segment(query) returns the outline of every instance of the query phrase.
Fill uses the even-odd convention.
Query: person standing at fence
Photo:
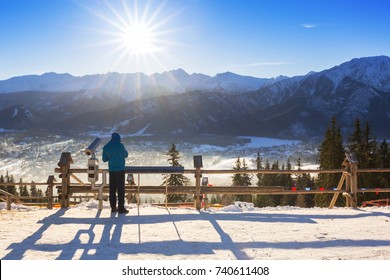
[[[112,213],[116,213],[116,212],[125,214],[129,212],[124,206],[125,198],[125,160],[128,156],[128,153],[124,146],[121,142],[121,136],[117,133],[113,133],[111,139],[103,148],[103,153],[102,158],[104,163],[108,161],[109,171],[109,199]],[[116,194],[118,194],[118,208],[117,205],[117,198]]]

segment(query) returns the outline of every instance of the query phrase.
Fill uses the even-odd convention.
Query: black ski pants
[[[110,187],[109,198],[111,208],[114,209],[116,208],[117,199],[116,192],[118,195],[118,209],[121,210],[125,209],[124,203],[125,201],[125,172],[124,170],[122,171],[109,171],[109,183]]]

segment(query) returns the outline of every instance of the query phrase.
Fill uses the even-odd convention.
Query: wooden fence
[[[14,196],[12,194],[5,191],[1,189],[0,190],[0,201],[5,201],[6,203],[6,208],[7,210],[11,210],[11,204]]]
[[[358,173],[390,172],[390,169],[358,169],[358,162],[352,154],[347,154],[341,169],[316,170],[212,170],[202,169],[202,160],[201,156],[194,156],[194,169],[187,169],[174,167],[140,166],[136,167],[132,166],[126,167],[125,174],[132,174],[137,176],[137,182],[132,182],[128,181],[125,187],[128,201],[134,194],[139,200],[140,194],[162,194],[167,196],[169,194],[189,194],[194,196],[194,207],[199,210],[201,209],[202,196],[210,194],[221,194],[240,195],[244,194],[259,195],[272,195],[289,194],[293,195],[304,194],[334,194],[330,203],[329,208],[334,206],[339,195],[342,194],[345,198],[347,207],[357,208],[357,194],[360,192],[390,192],[390,188],[375,189],[359,188],[357,183]],[[102,209],[103,194],[107,194],[109,186],[107,182],[108,170],[104,169],[97,169],[96,171],[101,177],[103,182],[99,184],[96,182],[84,182],[79,178],[79,174],[89,174],[91,170],[88,168],[71,168],[72,160],[70,153],[66,152],[62,154],[55,172],[59,174],[60,182],[56,182],[53,176],[49,176],[47,183],[5,183],[0,185],[46,185],[48,196],[39,198],[47,200],[47,206],[50,210],[53,206],[54,197],[59,199],[61,208],[68,208],[70,204],[70,199],[76,194],[92,194],[98,197],[99,201],[99,209]],[[341,178],[337,187],[331,190],[324,190],[320,189],[316,190],[287,190],[280,186],[259,187],[257,186],[210,186],[202,184],[201,180],[204,175],[239,174],[245,174],[302,174],[306,173],[317,174],[341,174]],[[141,174],[192,174],[195,178],[195,186],[159,186],[141,185]],[[53,188],[57,186],[58,196],[53,196]],[[203,206],[207,208],[207,200]],[[8,196],[9,201],[14,198]]]

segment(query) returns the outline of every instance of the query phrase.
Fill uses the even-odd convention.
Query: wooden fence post
[[[201,208],[201,178],[202,176],[201,171],[201,167],[203,167],[202,160],[202,156],[194,156],[195,177],[195,195],[194,204],[195,208],[199,211]]]
[[[201,191],[201,183],[200,185],[201,179],[201,171],[200,167],[196,167],[195,174],[195,182],[196,180],[195,187],[195,206],[197,210],[200,210],[201,208],[201,197],[200,199]]]
[[[61,208],[68,208],[69,206],[69,192],[70,180],[70,176],[69,169],[70,171],[70,166],[73,162],[70,152],[63,152],[61,155],[60,162],[59,160],[58,166],[61,168],[61,172],[60,176],[62,180],[61,193]]]
[[[349,172],[350,170],[349,177],[349,188],[350,186],[349,193],[349,207],[357,208],[357,166],[359,162],[355,153],[351,152],[352,153],[346,153],[347,158],[349,163]]]
[[[54,176],[52,175],[51,174],[48,178],[47,182],[48,186],[47,188],[48,190],[48,203],[47,207],[48,209],[52,209],[53,207],[53,187],[55,180]]]
[[[346,197],[345,195],[346,199],[346,207],[350,208],[352,203],[350,194],[351,188],[351,176],[349,173],[346,177]]]
[[[349,207],[357,208],[357,191],[358,193],[357,184],[357,168],[358,162],[356,154],[352,152],[348,153],[346,153],[346,158],[343,163],[344,167],[345,165],[349,173],[346,176],[346,206]]]
[[[6,197],[6,203],[7,207],[6,205],[7,210],[11,210],[12,198],[14,196],[7,194]]]
[[[358,207],[357,202],[358,183],[357,178],[357,165],[356,163],[352,163],[351,166],[351,207],[356,208]]]
[[[6,208],[7,210],[11,210],[12,206],[11,208],[12,201],[14,197],[14,195],[12,195],[12,194],[1,189],[0,188],[0,193],[2,197],[5,196],[6,204]]]

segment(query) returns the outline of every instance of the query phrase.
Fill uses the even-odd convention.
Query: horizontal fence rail
[[[257,170],[253,169],[243,170],[224,170],[216,169],[212,170],[208,169],[202,169],[202,174],[217,174],[221,175],[226,174],[295,174],[314,173],[321,174],[344,173],[348,171],[341,169],[333,169],[321,170],[317,169],[313,170]],[[166,167],[165,171],[159,171],[159,167],[144,167],[139,166],[137,167],[126,167],[125,171],[126,173],[143,174],[195,174],[196,169],[187,169],[181,168],[176,171],[169,170],[169,167]],[[88,169],[86,168],[70,168],[68,172],[75,173],[87,173]],[[390,169],[380,169],[383,171],[376,171],[379,172],[390,172]],[[58,168],[54,168],[56,173],[60,173],[62,169]],[[100,174],[108,170],[98,169]],[[147,170],[150,168],[150,171]],[[142,169],[145,168],[145,170]]]

